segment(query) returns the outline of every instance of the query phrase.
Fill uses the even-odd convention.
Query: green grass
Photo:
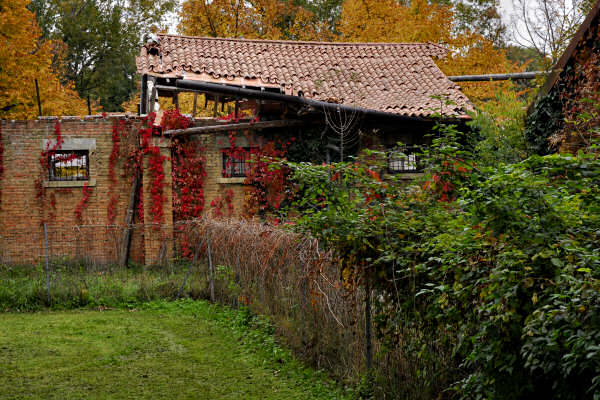
[[[61,310],[88,307],[92,308],[102,306],[119,308],[130,305],[162,299],[175,299],[184,280],[188,265],[179,265],[168,268],[158,268],[137,267],[125,268],[105,266],[95,270],[76,263],[55,263],[51,266],[50,281],[50,303],[48,299],[46,284],[46,275],[42,265],[32,266],[14,266],[0,265],[0,311],[38,311],[50,309]],[[194,267],[181,296],[197,299],[207,299],[209,295],[206,275],[200,267]]]
[[[0,313],[0,398],[6,399],[202,399],[335,399],[348,397],[321,373],[304,367],[274,342],[270,324],[244,311],[236,311],[199,301],[185,300],[176,302],[161,301],[143,304],[136,309],[95,311],[91,310],[27,313]]]

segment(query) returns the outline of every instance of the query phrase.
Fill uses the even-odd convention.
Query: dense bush
[[[476,134],[471,136],[473,141],[474,155],[480,165],[494,166],[498,163],[511,163],[523,161],[532,152],[524,134],[525,109],[526,103],[515,92],[497,93],[496,99],[482,104],[477,113],[472,114],[473,120],[468,124]]]
[[[371,153],[359,162],[322,166],[292,164],[297,191],[303,195],[296,205],[305,211],[297,222],[296,229],[310,233],[335,250],[345,284],[350,288],[360,286],[369,278],[378,293],[376,319],[379,336],[391,347],[433,355],[439,346],[451,351],[457,368],[439,372],[432,380],[445,381],[448,397],[501,399],[512,398],[544,398],[567,399],[600,398],[600,248],[600,161],[585,154],[574,156],[535,156],[516,164],[479,169],[462,148],[453,127],[446,127],[434,144],[426,178],[409,186],[382,181],[377,174],[378,153]],[[413,332],[423,332],[421,338]]]
[[[551,149],[549,140],[551,136],[562,129],[564,122],[563,106],[560,94],[563,88],[560,82],[547,94],[539,97],[531,107],[526,118],[526,126],[524,132],[526,138],[531,152],[536,154],[543,155],[549,154],[554,149]]]

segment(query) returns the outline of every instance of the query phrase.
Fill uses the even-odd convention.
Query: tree
[[[220,37],[301,40],[327,40],[333,37],[325,22],[319,20],[311,11],[288,0],[252,0],[248,1],[238,0],[187,0],[182,4],[181,21],[178,28],[181,33],[187,35]]]
[[[74,90],[69,82],[60,82],[52,67],[53,50],[60,47],[60,43],[43,40],[34,14],[28,10],[26,0],[5,0],[0,6],[0,39],[2,46],[0,53],[0,118],[29,119],[38,115],[35,80],[37,79],[44,115],[81,115],[87,112],[85,101],[80,98]]]
[[[345,0],[338,29],[342,35],[342,39],[357,42],[431,42],[444,44],[450,51],[447,57],[438,61],[438,65],[446,75],[458,75],[508,72],[520,69],[516,64],[508,60],[505,51],[496,47],[493,41],[472,30],[462,31],[458,29],[453,5],[429,3],[425,0],[414,0],[408,5],[404,5],[394,0]],[[510,83],[475,83],[467,82],[461,85],[464,91],[474,102],[495,99],[495,93],[501,88],[510,87]]]
[[[512,17],[513,39],[520,45],[533,48],[545,62],[545,67],[549,68],[556,63],[593,4],[595,0],[513,0],[513,5],[515,12]]]
[[[477,32],[498,47],[503,47],[506,43],[506,27],[502,20],[498,7],[500,2],[497,0],[457,0],[454,7],[457,29],[460,32]]]
[[[99,101],[105,111],[121,111],[120,105],[136,90],[135,76],[136,72],[135,57],[138,53],[141,40],[146,34],[158,29],[168,12],[174,8],[175,4],[174,0],[151,1],[147,0],[33,0],[32,7],[43,25],[42,29],[46,38],[62,40],[66,45],[65,54],[64,79],[75,82],[75,87],[82,97],[90,97]]]
[[[325,24],[328,30],[333,34],[337,34],[337,27],[341,14],[343,0],[297,0],[296,3],[311,12],[315,16],[318,21]]]

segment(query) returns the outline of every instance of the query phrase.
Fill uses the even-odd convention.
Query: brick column
[[[173,255],[173,220],[172,197],[172,179],[171,140],[166,138],[153,137],[152,140],[152,145],[160,148],[160,154],[167,158],[163,161],[164,177],[163,195],[166,200],[162,203],[163,215],[160,225],[153,224],[152,201],[152,195],[151,190],[153,186],[153,178],[149,168],[149,159],[153,156],[149,154],[144,155],[142,176],[143,174],[143,194],[144,216],[145,225],[144,232],[144,242],[145,250],[144,259],[146,265],[151,265],[164,260],[169,260]]]

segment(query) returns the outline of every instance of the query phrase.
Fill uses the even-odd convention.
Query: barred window
[[[223,151],[223,177],[246,177],[247,173],[250,169],[250,165],[249,163],[251,155],[250,148],[239,148],[232,151]]]
[[[419,172],[423,170],[417,153],[420,149],[417,147],[408,147],[400,149],[393,149],[388,154],[388,173],[402,173]]]
[[[56,151],[50,154],[49,167],[49,181],[80,181],[89,180],[89,150],[75,150],[73,151]]]

